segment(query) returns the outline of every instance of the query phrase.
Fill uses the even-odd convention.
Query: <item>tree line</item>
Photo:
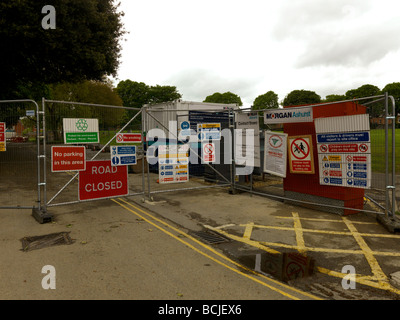
[[[48,3],[44,0],[2,0],[0,4],[0,42],[5,44],[2,49],[0,87],[0,100],[23,99],[32,99],[40,102],[42,97],[53,100],[74,101],[103,104],[122,105],[129,107],[139,108],[146,104],[165,102],[183,98],[175,86],[161,85],[150,86],[142,82],[128,80],[120,81],[115,88],[108,78],[117,74],[120,63],[122,44],[126,31],[122,22],[123,13],[118,11],[119,4],[112,0],[53,0],[52,5],[56,8],[57,24],[54,30],[44,30],[41,22],[43,18],[42,8]],[[286,106],[338,101],[378,95],[386,91],[396,99],[396,111],[400,114],[400,81],[385,85],[382,89],[370,84],[366,84],[358,88],[349,90],[342,95],[331,94],[322,99],[316,92],[302,89],[292,91],[281,101],[276,93],[270,90],[256,97],[252,104],[252,109],[257,110]],[[204,102],[243,104],[240,96],[229,91],[222,93],[218,92],[212,93],[204,98]],[[9,106],[0,104],[0,118],[4,118],[10,111]],[[50,105],[47,110],[50,114],[55,112]],[[370,108],[379,116],[379,108]],[[125,112],[124,119],[132,115]],[[109,117],[108,121],[116,117]]]

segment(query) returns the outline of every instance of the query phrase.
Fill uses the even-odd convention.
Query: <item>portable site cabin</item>
[[[179,99],[174,101],[163,103],[144,106],[143,118],[144,130],[147,136],[146,142],[150,147],[155,141],[148,132],[153,129],[161,129],[165,134],[164,138],[156,137],[158,144],[179,144],[183,142],[178,140],[180,130],[186,130],[190,129],[197,133],[197,125],[207,123],[216,123],[220,124],[220,130],[227,129],[233,122],[234,116],[233,111],[241,109],[235,104],[227,104],[184,101]],[[191,174],[200,175],[207,173],[204,167],[200,164],[190,164]],[[190,144],[190,152],[194,152],[201,155],[201,141]],[[158,166],[150,166],[150,170],[154,172],[158,170]],[[225,169],[228,176],[228,170],[224,164],[215,166],[221,166],[221,170]],[[223,150],[218,150],[219,153],[223,153]],[[220,146],[224,146],[222,140]],[[153,155],[157,157],[158,153]]]
[[[177,124],[187,121],[188,122],[201,112],[209,114],[210,118],[209,120],[212,120],[212,115],[215,115],[214,119],[218,119],[217,113],[226,112],[230,109],[239,110],[239,106],[235,104],[229,104],[211,103],[201,102],[183,101],[179,99],[174,101],[157,104],[153,104],[145,105],[146,113],[144,120],[144,131],[147,132],[151,129],[158,128],[165,130],[169,129],[170,121],[176,121]],[[196,130],[197,121],[194,121],[191,125],[192,129]]]

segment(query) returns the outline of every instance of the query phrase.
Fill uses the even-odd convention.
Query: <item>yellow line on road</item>
[[[184,232],[157,218],[147,212],[120,198],[117,199],[110,199],[114,202],[137,216],[178,241],[184,244],[193,250],[236,273],[237,273],[262,285],[291,299],[298,300],[301,299],[278,288],[245,273],[228,265],[209,255],[165,229],[152,221],[153,220],[184,236],[220,257],[236,266],[241,268],[246,271],[275,284],[307,297],[318,300],[322,300],[321,298],[297,289],[275,280],[271,279],[248,268],[232,260]],[[141,212],[148,216],[151,220],[140,214],[137,211]],[[137,210],[133,210],[125,205],[128,205]]]
[[[369,247],[363,238],[358,232],[358,231],[347,217],[342,217],[343,220],[349,230],[353,235],[354,238],[360,247],[364,254],[371,268],[372,272],[375,276],[378,281],[383,281],[387,282],[388,280],[385,274],[380,267],[378,262],[374,256],[371,249]]]
[[[299,249],[298,248],[299,253],[304,253],[306,250],[303,234],[301,222],[299,216],[297,212],[292,212],[293,219],[297,245]]]
[[[245,231],[243,237],[245,239],[250,239],[254,224],[253,222],[249,223],[245,226]]]

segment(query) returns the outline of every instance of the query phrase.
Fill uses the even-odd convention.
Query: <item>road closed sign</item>
[[[312,144],[312,138],[310,134],[305,136],[292,136],[288,137],[289,162],[290,166],[290,173],[309,174],[314,174],[314,164]]]
[[[128,195],[129,191],[128,186],[128,171],[127,166],[112,166],[110,161],[103,160],[99,161],[86,161],[86,170],[79,172],[79,200],[88,200],[105,198],[117,196],[123,196]]]

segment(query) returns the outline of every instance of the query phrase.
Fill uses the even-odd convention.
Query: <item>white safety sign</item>
[[[162,145],[158,146],[159,177],[159,184],[189,182],[189,144],[177,145],[169,145]]]
[[[371,146],[369,126],[369,120],[367,116],[363,115],[354,115],[352,116],[347,116],[327,118],[323,119],[323,123],[318,119],[315,120],[316,126],[319,169],[320,175],[320,185],[326,185],[368,189],[371,185]],[[337,127],[338,132],[325,132],[328,130],[333,130]],[[356,131],[359,127],[363,131]]]
[[[264,157],[264,172],[276,175],[285,178],[287,169],[287,134],[283,133],[279,133],[270,131],[265,131]]]

